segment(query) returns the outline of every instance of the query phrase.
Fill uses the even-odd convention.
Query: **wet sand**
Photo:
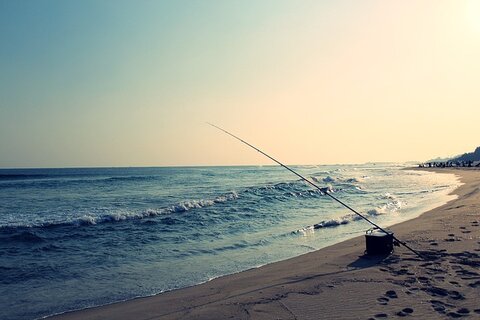
[[[203,284],[158,295],[60,315],[50,319],[379,319],[405,317],[420,319],[446,319],[463,317],[480,318],[480,170],[458,169],[421,169],[458,174],[464,184],[453,192],[459,197],[442,206],[427,212],[417,218],[391,227],[396,236],[427,256],[429,260],[423,260],[404,248],[396,248],[394,253],[387,257],[363,257],[365,246],[363,236],[352,239],[311,253],[236,274],[219,278]]]

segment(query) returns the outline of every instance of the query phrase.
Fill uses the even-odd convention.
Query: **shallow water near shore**
[[[247,167],[149,168],[47,169],[0,170],[0,296],[0,319],[27,319],[129,299],[193,285],[217,277],[306,253],[361,234],[370,226],[283,169],[275,166]],[[378,224],[386,226],[410,219],[453,198],[447,194],[460,184],[452,174],[402,170],[405,164],[367,164],[335,166],[294,166],[295,170],[323,186],[331,186],[335,196],[362,212]]]

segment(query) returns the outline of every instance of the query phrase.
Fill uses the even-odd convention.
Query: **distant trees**
[[[454,161],[459,161],[463,162],[474,161],[480,161],[480,147],[477,147],[474,152],[468,153],[466,153],[459,157],[455,159],[452,160]]]
[[[480,147],[477,147],[474,152],[464,154],[456,158],[444,161],[437,161],[431,160],[428,162],[419,164],[419,167],[434,168],[457,167],[480,167]]]

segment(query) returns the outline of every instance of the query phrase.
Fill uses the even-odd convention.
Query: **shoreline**
[[[448,277],[437,270],[438,275],[430,274],[428,269],[440,269],[441,261],[451,258],[446,247],[454,245],[463,249],[471,249],[472,244],[465,246],[468,241],[456,240],[457,233],[450,232],[455,236],[442,235],[447,230],[428,229],[429,225],[439,223],[444,224],[449,215],[462,215],[467,205],[461,203],[477,203],[480,198],[480,170],[409,168],[409,170],[417,170],[452,173],[458,176],[463,185],[453,191],[458,197],[415,218],[389,227],[401,239],[416,249],[427,251],[436,259],[429,262],[422,261],[403,248],[397,248],[393,254],[383,259],[362,257],[364,248],[363,235],[328,247],[296,257],[214,279],[200,284],[155,295],[56,315],[47,319],[182,319],[186,318],[205,319],[241,318],[245,319],[284,318],[288,319],[303,318],[318,318],[319,312],[328,318],[335,317],[346,319],[368,318],[383,315],[402,313],[434,319],[451,312],[466,311],[470,314],[476,312],[473,299],[468,299],[464,293],[461,299],[452,292],[460,293],[460,281],[450,281],[447,288],[440,287],[437,283]],[[471,234],[467,221],[460,216],[457,222],[464,223],[458,228]],[[340,310],[338,306],[338,296],[347,302],[348,307]],[[465,274],[474,273],[466,266],[459,269]],[[428,306],[428,298],[436,299],[437,305]],[[477,209],[477,216],[470,218],[478,222],[480,214]],[[422,284],[422,288],[412,289],[417,282]],[[410,299],[421,295],[423,299]],[[444,309],[444,314],[434,309]],[[408,271],[416,267],[417,272]],[[467,283],[466,287],[476,289]],[[401,309],[399,302],[406,306]],[[475,234],[480,235],[479,227]],[[420,266],[431,262],[429,266]],[[439,218],[446,213],[447,217]],[[404,294],[401,298],[400,289]]]

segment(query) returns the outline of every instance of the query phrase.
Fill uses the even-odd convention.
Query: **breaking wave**
[[[333,177],[329,175],[325,176],[327,177],[323,177],[311,176],[311,179],[315,182],[321,184],[329,184],[333,183],[341,185],[345,184],[349,184],[353,186],[353,185],[364,182],[364,179],[369,178],[365,176],[361,178],[359,177],[347,178],[337,177]]]
[[[181,201],[166,207],[146,209],[142,211],[134,211],[111,209],[101,209],[96,212],[88,212],[84,214],[78,213],[73,217],[56,220],[11,224],[0,226],[0,230],[5,230],[5,228],[29,228],[34,227],[47,228],[65,226],[84,226],[116,222],[135,219],[141,219],[171,214],[184,213],[195,209],[199,209],[213,206],[238,199],[240,194],[241,197],[253,197],[260,202],[265,201],[269,202],[276,201],[283,202],[288,201],[293,198],[314,198],[324,196],[324,192],[334,193],[342,189],[336,189],[328,185],[325,190],[314,189],[301,180],[294,180],[294,181],[275,183],[258,186],[247,187],[237,192],[233,191],[208,199],[197,199]],[[127,176],[123,177],[111,177],[106,180],[114,181],[129,180],[127,181],[140,180],[147,180],[153,178],[152,176]],[[351,190],[358,193],[359,189],[355,185],[341,186]],[[311,177],[314,181],[318,182],[315,177]],[[43,183],[51,183],[44,180]],[[60,182],[54,180],[54,184]],[[332,178],[327,180],[335,180]],[[75,183],[75,181],[69,181]]]
[[[304,227],[300,229],[293,232],[294,233],[300,233],[304,234],[312,231],[316,229],[330,228],[348,224],[352,222],[358,221],[363,219],[361,217],[352,213],[353,214],[348,214],[338,218],[334,219],[323,220],[316,224]],[[386,193],[382,195],[383,200],[384,198],[390,200],[385,204],[377,208],[370,209],[366,211],[363,215],[367,217],[373,217],[389,213],[395,212],[401,209],[403,203],[399,199],[390,193]]]
[[[147,209],[141,212],[119,211],[111,212],[102,215],[86,214],[78,218],[73,219],[69,221],[59,221],[34,224],[24,224],[0,226],[0,230],[14,229],[21,228],[48,228],[66,226],[79,226],[94,225],[104,223],[116,222],[133,219],[141,219],[145,218],[184,212],[194,209],[206,207],[234,200],[238,198],[238,194],[234,191],[223,195],[222,195],[210,200],[208,199],[193,200],[183,201],[167,207],[158,209]]]

